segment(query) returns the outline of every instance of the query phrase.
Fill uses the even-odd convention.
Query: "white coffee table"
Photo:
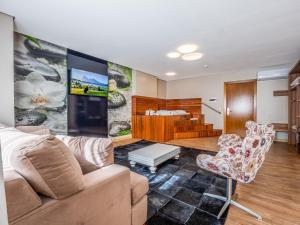
[[[156,170],[158,165],[172,158],[178,159],[179,157],[180,151],[180,147],[176,146],[163,144],[159,144],[157,143],[128,153],[128,158],[130,162],[131,167],[135,167],[136,163],[142,164],[148,166],[150,170],[151,173],[155,173]]]

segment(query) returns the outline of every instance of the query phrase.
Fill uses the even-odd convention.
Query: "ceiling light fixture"
[[[173,76],[177,74],[174,72],[167,72],[166,75],[169,76]]]
[[[203,54],[198,52],[194,52],[196,53],[191,53],[182,55],[182,59],[186,61],[191,61],[201,59],[203,56]]]
[[[183,45],[182,45],[177,48],[178,52],[182,53],[183,54],[191,53],[196,51],[198,48],[198,46],[194,44],[185,44]]]
[[[179,58],[181,54],[178,52],[170,52],[166,55],[170,58]]]

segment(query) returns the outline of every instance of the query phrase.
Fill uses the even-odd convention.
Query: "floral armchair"
[[[209,196],[218,198],[224,200],[227,204],[224,205],[224,210],[220,212],[222,215],[229,204],[233,204],[252,214],[258,218],[262,218],[259,215],[231,200],[232,179],[236,180],[243,183],[249,183],[254,180],[256,174],[263,163],[265,158],[265,154],[269,151],[270,147],[273,142],[275,134],[272,124],[264,125],[260,125],[252,121],[248,121],[246,124],[247,131],[246,132],[246,136],[243,141],[237,141],[236,137],[232,138],[228,138],[225,144],[221,145],[220,150],[216,156],[202,154],[197,157],[197,164],[202,168],[226,177],[228,180],[228,186],[229,192],[227,192],[227,198],[210,194]],[[220,218],[221,214],[217,217]]]
[[[227,146],[239,146],[242,144],[242,140],[240,136],[236,134],[223,134],[219,137],[218,142],[218,146],[222,147]],[[258,134],[260,128],[259,127],[260,125],[253,121],[247,121],[245,125],[246,129],[246,134],[247,136],[251,135]]]

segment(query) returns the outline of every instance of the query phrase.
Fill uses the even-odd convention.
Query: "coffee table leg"
[[[153,166],[149,167],[149,169],[152,174],[156,172],[157,167],[154,166],[152,167]]]
[[[179,154],[174,157],[177,161],[178,160],[180,156],[179,155]]]
[[[135,167],[136,163],[135,161],[130,161],[130,163],[131,167]]]

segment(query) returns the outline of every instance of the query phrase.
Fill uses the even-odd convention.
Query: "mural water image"
[[[44,125],[50,129],[54,134],[67,134],[67,109],[66,105],[67,97],[67,70],[66,63],[67,49],[26,35],[15,33],[15,112],[15,118],[16,126],[33,126]]]
[[[132,76],[132,69],[127,67],[112,63],[109,62],[108,65],[109,84],[108,103],[108,120],[109,136],[114,137],[122,136],[131,134],[131,114]]]

